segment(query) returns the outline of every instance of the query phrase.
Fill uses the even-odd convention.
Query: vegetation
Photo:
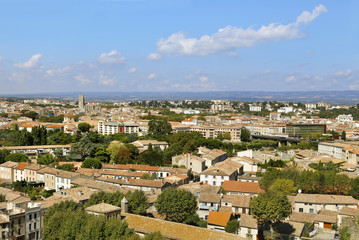
[[[88,158],[84,160],[81,166],[83,168],[87,168],[100,169],[102,168],[102,164],[101,161],[95,158]]]
[[[229,233],[238,234],[238,231],[240,226],[239,221],[235,220],[230,220],[227,224],[225,228],[225,231]]]
[[[112,240],[121,239],[125,239],[133,235],[134,235],[134,230],[128,228],[127,223],[119,218],[113,218],[107,219],[103,216],[97,216],[86,213],[80,205],[70,201],[67,201],[56,204],[50,208],[45,215],[44,223],[43,238],[51,240],[64,239],[91,239],[102,240],[108,239]]]
[[[14,153],[10,154],[5,157],[5,161],[21,162],[25,162],[30,161],[29,157],[26,155],[22,153]]]
[[[159,214],[160,214],[166,218],[166,220],[183,223],[187,219],[191,217],[195,214],[197,208],[197,204],[196,197],[192,193],[188,191],[170,188],[163,191],[158,197],[156,205],[156,208]]]

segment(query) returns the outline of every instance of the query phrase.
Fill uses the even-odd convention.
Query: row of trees
[[[327,194],[350,195],[355,198],[359,199],[359,178],[354,179],[350,179],[347,175],[337,173],[337,170],[333,170],[332,168],[317,168],[320,170],[314,171],[306,170],[300,171],[295,167],[287,167],[282,170],[271,168],[267,169],[267,171],[260,182],[261,188],[268,191],[274,182],[279,179],[283,179],[290,180],[297,189],[301,189],[302,193],[323,194]],[[329,164],[331,166],[335,164]]]
[[[112,218],[108,219],[104,216],[97,216],[86,213],[81,205],[71,201],[66,201],[56,204],[50,208],[49,208],[45,215],[44,223],[43,238],[51,240],[63,239],[74,240],[78,239],[109,240],[125,239],[128,240],[162,240],[167,239],[158,232],[148,235],[143,238],[135,234],[134,230],[129,228],[127,222],[123,221],[119,218]]]

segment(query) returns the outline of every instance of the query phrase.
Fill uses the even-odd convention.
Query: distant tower
[[[84,95],[82,94],[79,95],[79,100],[78,104],[80,109],[80,112],[85,112],[85,102]]]

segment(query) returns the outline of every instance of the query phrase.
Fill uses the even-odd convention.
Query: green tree
[[[196,197],[190,192],[185,190],[181,190],[170,188],[165,190],[158,196],[156,206],[157,211],[168,220],[176,222],[182,222],[195,213],[197,208],[197,204]]]
[[[286,195],[280,194],[276,192],[268,192],[266,193],[261,193],[256,197],[254,197],[250,203],[250,207],[252,212],[253,217],[257,219],[259,225],[268,224],[272,225],[279,222],[284,219],[290,215],[291,205]]]
[[[78,124],[78,128],[80,131],[80,132],[84,133],[89,132],[89,131],[91,127],[91,125],[85,122],[84,123],[80,123]]]
[[[216,139],[221,140],[225,139],[224,138],[222,133],[220,131],[217,135]]]
[[[74,171],[74,165],[72,164],[62,164],[61,166],[57,166],[57,168],[65,171]]]
[[[53,155],[49,153],[45,154],[42,154],[38,156],[37,162],[38,164],[49,165],[55,162],[55,159]]]
[[[223,139],[230,140],[231,140],[231,136],[229,132],[225,132],[223,135]]]
[[[0,194],[0,202],[5,202],[6,200],[6,196],[2,194]]]
[[[88,158],[84,160],[81,166],[83,168],[87,168],[100,169],[102,168],[102,164],[101,161],[95,158]]]
[[[141,179],[149,180],[153,180],[153,177],[148,173],[143,174],[140,178]]]
[[[273,183],[269,188],[269,191],[275,191],[280,193],[286,196],[289,195],[295,195],[297,190],[297,187],[295,186],[293,181],[289,179],[276,179]]]
[[[303,149],[310,149],[310,143],[307,141],[301,141],[301,142],[297,144],[298,148]]]
[[[125,160],[127,160],[131,159],[131,151],[123,145],[121,145],[118,152],[118,157],[116,162],[114,163],[124,163]]]
[[[126,196],[125,196],[128,201],[128,209],[130,213],[132,213],[140,215],[146,215],[146,211],[149,207],[149,204],[148,199],[144,192],[139,190],[135,190],[137,191],[127,193]]]
[[[119,152],[121,148],[122,144],[116,143],[112,143],[107,147],[106,151],[110,154],[110,163],[117,163],[118,159]]]
[[[11,154],[10,154],[5,157],[5,161],[22,162],[30,161],[29,157],[26,155],[22,153],[13,153]]]
[[[9,155],[10,155],[10,150],[6,149],[2,149],[1,151],[0,149],[0,164],[5,162],[6,157]]]
[[[341,139],[344,140],[346,140],[346,131],[343,130],[341,135]]]
[[[239,226],[239,224],[240,226],[239,221],[235,220],[230,220],[227,224],[225,228],[225,231],[229,233],[238,234]]]
[[[241,131],[241,141],[244,142],[249,142],[251,139],[251,134],[249,130],[245,128],[242,128]]]
[[[149,134],[158,135],[167,135],[172,132],[172,128],[170,123],[166,120],[150,120],[149,124],[148,122],[149,131],[148,129]]]
[[[340,229],[340,235],[339,233],[340,237],[340,240],[351,240],[351,233],[350,235],[349,230],[347,226],[344,227]]]

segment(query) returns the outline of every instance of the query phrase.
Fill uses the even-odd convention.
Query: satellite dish
[[[303,191],[300,189],[298,189],[298,193],[301,193]]]

